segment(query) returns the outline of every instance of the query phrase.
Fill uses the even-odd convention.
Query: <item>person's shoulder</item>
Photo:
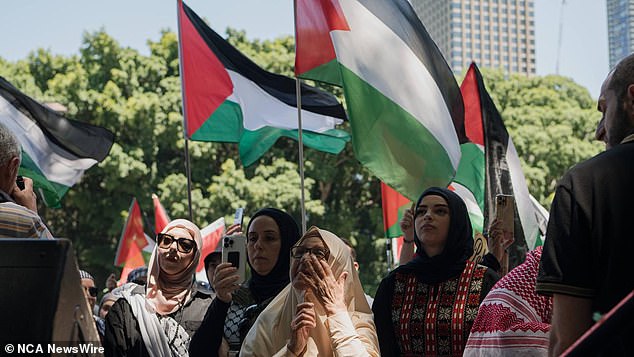
[[[575,175],[586,172],[591,173],[596,173],[598,169],[613,167],[617,162],[626,161],[629,163],[634,156],[634,143],[626,143],[617,145],[573,166],[567,173],[566,176]]]

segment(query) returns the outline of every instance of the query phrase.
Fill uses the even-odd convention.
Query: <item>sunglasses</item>
[[[97,297],[98,291],[97,287],[88,287],[86,288],[85,288],[88,292],[91,297]]]
[[[326,249],[318,247],[312,248],[308,248],[301,246],[295,246],[291,248],[291,254],[292,258],[296,259],[300,259],[307,253],[314,255],[317,258],[323,260],[327,260],[329,256],[330,252]]]
[[[173,242],[176,241],[177,243],[177,247],[178,251],[185,254],[190,253],[193,249],[195,245],[195,241],[187,238],[176,238],[171,235],[164,233],[159,233],[157,236],[157,240],[159,247],[165,249],[169,249]]]

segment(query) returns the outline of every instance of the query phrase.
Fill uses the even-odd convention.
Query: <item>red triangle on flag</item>
[[[145,237],[143,226],[143,222],[140,208],[135,198],[133,198],[129,211],[128,217],[121,235],[114,263],[115,266],[120,266],[124,264],[133,268],[145,265],[145,263],[142,252],[143,248],[148,245],[148,243]]]
[[[158,196],[152,193],[153,207],[154,205],[155,228],[155,233],[159,233],[163,231],[167,224],[171,221],[165,209],[160,202]]]
[[[186,11],[183,2],[178,1],[178,27],[181,67],[180,66],[183,93],[184,121],[186,125],[186,136],[190,138],[233,91],[233,82],[224,66],[205,42],[201,35],[192,23]]]
[[[296,11],[296,37],[304,46],[298,47],[295,64],[295,73],[299,75],[336,59],[335,50],[330,35],[330,31],[339,30],[349,31],[350,30],[338,0],[297,0]]]
[[[225,226],[224,217],[221,217],[201,230],[202,240],[202,244],[201,255],[199,263],[196,269],[197,272],[201,271],[205,269],[204,262],[204,258],[209,254],[215,251],[223,235],[225,230]]]

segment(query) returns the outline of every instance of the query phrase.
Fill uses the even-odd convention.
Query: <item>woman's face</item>
[[[278,226],[274,219],[268,216],[263,215],[255,218],[250,224],[247,234],[248,241],[247,246],[248,259],[251,266],[259,275],[264,276],[268,275],[273,269],[277,262],[282,243],[280,231]]]
[[[196,251],[196,244],[192,236],[188,230],[176,226],[165,233],[171,236],[175,239],[168,245],[163,242],[159,242],[158,251],[159,268],[166,273],[171,275],[179,273],[189,266],[193,259]],[[187,253],[183,253],[183,247],[178,248],[177,239],[184,238],[190,240],[189,244],[193,245],[193,249]]]
[[[328,249],[323,240],[318,237],[307,237],[300,242],[296,247],[297,247],[306,252],[300,257],[292,257],[291,266],[291,282],[294,289],[301,291],[307,290],[309,286],[299,273],[302,272],[308,275],[307,267],[310,262],[310,256],[315,254],[311,253],[319,249],[322,252],[328,252]],[[310,251],[306,250],[310,248]],[[327,259],[326,257],[321,259]]]
[[[106,300],[108,301],[104,301],[100,308],[99,315],[102,319],[105,319],[110,309],[114,304],[117,301],[113,300]]]
[[[443,250],[447,239],[450,223],[450,212],[447,202],[443,197],[436,195],[426,195],[422,200],[415,212],[415,229],[422,246],[427,251],[428,247],[439,253]]]

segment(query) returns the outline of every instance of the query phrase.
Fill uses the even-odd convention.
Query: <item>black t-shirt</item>
[[[634,264],[634,186],[634,142],[619,145],[588,160],[572,168],[559,182],[551,209],[549,223],[537,280],[537,292],[545,294],[557,293],[593,299],[593,311],[606,313],[634,288]]]

